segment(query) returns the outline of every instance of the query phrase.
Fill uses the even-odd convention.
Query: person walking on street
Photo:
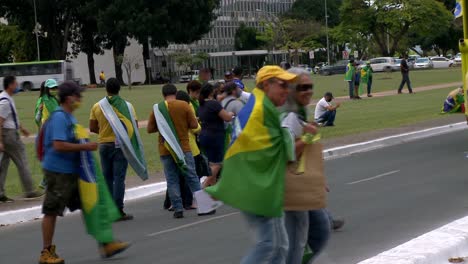
[[[42,225],[43,249],[40,256],[39,264],[61,264],[65,262],[56,252],[56,247],[53,242],[57,216],[62,216],[66,207],[72,211],[82,208],[83,218],[89,234],[97,240],[102,257],[106,258],[111,257],[123,251],[129,247],[129,243],[119,242],[113,238],[112,223],[119,217],[119,213],[109,194],[107,187],[101,174],[95,170],[94,161],[90,152],[95,151],[98,147],[97,143],[86,140],[88,132],[82,127],[78,125],[73,113],[81,104],[82,88],[73,82],[65,82],[59,86],[58,94],[60,105],[44,125],[41,131],[43,135],[37,144],[41,145],[43,150],[41,161],[47,183],[46,194],[42,207],[43,218]]]
[[[120,82],[115,78],[110,78],[106,83],[107,96],[92,107],[89,120],[89,127],[91,132],[98,134],[99,150],[102,170],[112,196],[119,209],[122,216],[120,221],[132,220],[133,216],[124,212],[124,201],[126,176],[129,160],[134,161],[140,161],[141,165],[135,164],[132,161],[132,166],[140,177],[147,178],[146,163],[144,159],[144,155],[139,141],[139,134],[136,114],[132,104],[127,102],[119,96],[120,88]],[[125,150],[125,142],[129,142],[133,150],[134,156]]]
[[[288,97],[288,83],[296,79],[296,75],[287,72],[278,66],[265,66],[258,71],[256,78],[256,87],[253,91],[249,101],[240,112],[234,123],[233,138],[224,159],[220,180],[216,185],[205,189],[211,196],[233,207],[241,210],[255,235],[255,245],[240,263],[247,264],[267,263],[272,264],[285,264],[288,252],[288,238],[284,221],[284,208],[283,204],[286,167],[288,161],[294,159],[294,144],[290,135],[281,125],[280,118],[280,113],[277,108],[285,104]]]
[[[365,66],[361,68],[360,73],[361,80],[360,81],[359,89],[359,93],[362,94],[364,89],[364,86],[367,86],[367,97],[372,97],[371,90],[372,86],[372,82],[373,76],[372,78],[373,72],[373,70],[371,66],[369,61],[367,61]]]
[[[148,120],[147,131],[149,134],[159,132],[159,150],[161,162],[163,166],[172,207],[174,208],[174,218],[183,218],[183,205],[181,197],[181,192],[179,184],[179,174],[184,175],[186,183],[189,187],[192,193],[201,190],[200,182],[196,172],[194,159],[191,151],[189,139],[189,130],[198,128],[198,122],[193,112],[188,103],[176,99],[177,89],[173,84],[166,84],[162,89],[164,101],[158,104],[155,104]],[[214,214],[215,210],[212,211],[202,215]]]
[[[23,127],[19,120],[18,115],[13,96],[15,94],[19,91],[18,84],[15,76],[6,76],[3,80],[4,91],[0,95],[0,203],[9,202],[14,202],[11,198],[7,197],[5,191],[5,183],[8,171],[10,160],[14,162],[18,170],[24,193],[25,193],[25,198],[30,199],[36,198],[42,196],[44,192],[35,191],[29,166],[26,155],[25,145],[21,140],[19,132],[20,132],[27,137],[30,135],[29,131]]]
[[[355,82],[354,84],[355,78],[355,63],[354,59],[351,59],[346,67],[345,80],[346,81],[348,82],[349,96],[350,99],[356,99],[354,98],[358,95],[354,93],[354,88]]]
[[[224,156],[225,144],[225,122],[229,122],[232,121],[234,114],[231,112],[227,112],[222,106],[214,97],[214,89],[212,85],[208,83],[203,86],[200,95],[200,100],[199,117],[202,128],[199,137],[201,149],[208,159],[211,172],[211,175],[205,180],[204,185],[207,186],[214,185],[217,180],[218,174],[222,166]]]
[[[409,76],[409,67],[407,61],[407,56],[405,55],[401,62],[400,67],[401,72],[402,76],[402,80],[398,90],[398,94],[401,94],[404,86],[406,84],[408,88],[410,94],[413,94],[412,87],[411,89],[411,84]]]

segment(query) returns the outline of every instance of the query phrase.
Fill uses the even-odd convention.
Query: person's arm
[[[53,147],[56,151],[61,152],[72,152],[89,151],[93,151],[97,150],[98,144],[95,142],[90,142],[83,144],[72,143],[63,141],[55,140],[53,142]]]
[[[97,120],[89,120],[89,128],[90,132],[94,133],[99,134],[99,125]]]
[[[0,152],[3,152],[4,151],[4,147],[2,133],[3,123],[4,125],[5,119],[2,117],[0,117]],[[468,120],[467,121],[468,123]]]
[[[21,133],[24,135],[22,136],[28,137],[30,136],[30,132],[20,124],[19,128]]]
[[[234,117],[235,116],[234,113],[230,112],[225,111],[227,110],[222,109],[218,114],[218,115],[223,121],[228,122],[232,121],[232,120]]]
[[[336,103],[336,104],[335,106],[331,105],[326,106],[325,108],[329,111],[334,111],[338,108],[339,108],[341,104],[340,103]]]
[[[191,129],[197,129],[199,125],[198,121],[195,115],[190,106],[190,105],[187,104],[186,106],[187,120],[188,128]]]
[[[295,140],[295,154],[298,159],[302,154],[307,144],[311,144],[309,142],[305,142],[302,138]],[[313,135],[317,134],[318,130],[318,129],[314,124],[310,124],[310,123],[303,127],[305,133],[307,133]]]
[[[148,120],[147,129],[147,133],[151,134],[153,133],[157,133],[158,131],[157,124],[155,118],[154,112],[151,112]]]

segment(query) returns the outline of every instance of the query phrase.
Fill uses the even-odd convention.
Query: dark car
[[[321,68],[320,67],[319,74],[322,75],[343,74],[346,72],[346,67],[349,62],[348,60],[341,60],[334,64],[329,66],[325,66]]]

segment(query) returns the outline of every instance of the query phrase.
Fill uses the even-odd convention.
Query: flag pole
[[[461,3],[462,11],[463,30],[463,39],[460,39],[459,44],[459,48],[461,53],[462,63],[462,73],[463,87],[465,103],[465,116],[468,123],[468,105],[467,90],[468,56],[468,9],[465,7],[468,7],[468,0],[461,0],[456,2]]]

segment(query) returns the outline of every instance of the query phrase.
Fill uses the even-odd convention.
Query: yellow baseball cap
[[[256,80],[256,84],[258,84],[264,81],[272,78],[276,78],[285,81],[289,82],[294,80],[295,78],[296,80],[297,75],[288,72],[278,66],[263,66],[257,73]]]

